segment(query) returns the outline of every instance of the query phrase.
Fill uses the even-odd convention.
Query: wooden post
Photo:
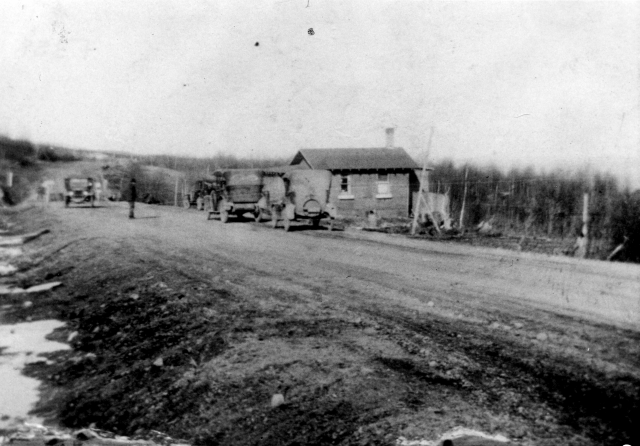
[[[516,203],[515,196],[515,175],[512,179],[509,198],[509,221],[512,228],[516,227],[514,220],[515,220],[515,214],[514,203]]]
[[[498,182],[497,181],[496,186],[494,196],[494,214],[498,215],[498,195],[499,179]]]
[[[417,207],[414,211],[414,218],[411,233],[414,236],[417,226],[417,222],[420,211],[420,203],[422,202],[425,207],[425,212],[429,217],[433,223],[439,235],[441,233],[440,229],[431,211],[431,205],[425,196],[424,191],[429,197],[429,188],[428,171],[426,167],[428,161],[430,150],[433,133],[433,126],[431,129],[430,136],[428,141],[426,157],[425,156],[420,182]]]
[[[583,221],[582,234],[584,238],[584,242],[585,248],[584,257],[586,257],[588,253],[589,245],[589,193],[585,192],[583,196]]]
[[[420,211],[421,199],[423,192],[424,183],[427,170],[427,163],[429,155],[430,147],[433,134],[433,128],[432,126],[430,133],[429,139],[427,145],[427,152],[425,157],[423,161],[423,167],[420,180],[418,196],[416,205],[414,207],[414,217],[412,225],[411,234],[414,235],[417,227],[417,223]]]
[[[174,206],[178,207],[178,192],[180,178],[176,178],[174,196]]]
[[[462,206],[460,214],[459,226],[462,231],[463,227],[464,215],[465,208],[467,191],[468,187],[467,181],[468,173],[468,166],[465,166],[464,188]]]
[[[616,247],[609,255],[606,260],[608,261],[612,261],[617,254],[625,247],[625,243],[628,241],[628,237],[624,236],[623,242]]]

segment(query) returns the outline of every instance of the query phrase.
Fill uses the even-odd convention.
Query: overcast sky
[[[219,152],[244,156],[293,156],[300,147],[373,147],[385,145],[384,127],[396,127],[396,141],[419,162],[433,125],[432,159],[523,167],[531,164],[541,168],[592,166],[593,170],[608,169],[640,186],[640,2],[450,2],[359,0],[92,1],[76,0],[34,2],[7,0],[0,1],[0,134],[87,149],[209,156]]]

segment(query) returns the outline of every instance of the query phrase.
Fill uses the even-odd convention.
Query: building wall
[[[363,173],[343,172],[351,176],[351,192],[352,198],[345,199],[341,191],[341,173],[333,172],[330,200],[337,205],[338,213],[341,217],[364,217],[369,211],[374,210],[380,217],[405,217],[409,216],[410,194],[410,173],[388,173],[389,187],[391,198],[378,198],[378,172],[372,173]]]

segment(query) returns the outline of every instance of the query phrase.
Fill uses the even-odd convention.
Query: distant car
[[[208,177],[210,178],[201,179],[194,182],[189,189],[183,196],[183,207],[188,210],[190,207],[195,206],[197,210],[205,210],[205,205],[206,197],[211,194],[214,186],[218,181],[218,179],[214,177]]]
[[[89,202],[92,208],[96,199],[96,192],[93,178],[87,177],[89,178],[65,178],[64,182],[65,186],[65,207],[68,207],[71,203],[78,204]]]

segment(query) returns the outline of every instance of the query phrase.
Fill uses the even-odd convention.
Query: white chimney
[[[394,128],[387,128],[386,131],[386,148],[389,149],[393,149],[394,147]]]

